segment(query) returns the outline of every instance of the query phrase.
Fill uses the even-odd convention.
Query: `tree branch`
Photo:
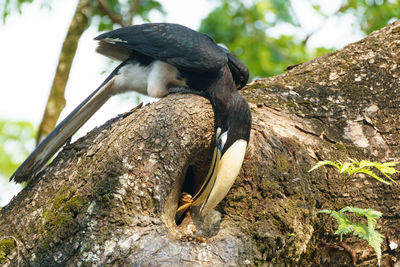
[[[78,45],[82,33],[86,30],[88,22],[88,17],[91,7],[91,0],[80,0],[77,6],[66,36],[63,43],[57,67],[43,117],[39,127],[36,143],[38,143],[53,130],[61,113],[65,106],[65,102],[64,94],[68,79],[72,64]]]
[[[140,7],[141,0],[137,0],[133,1],[133,2],[129,11],[130,16],[128,21],[130,25],[132,25],[134,16],[136,15],[139,5]]]
[[[115,14],[109,7],[107,3],[103,0],[98,0],[99,6],[102,12],[103,11],[114,23],[118,24],[123,27],[127,26],[129,26],[124,23],[122,15],[118,14]]]

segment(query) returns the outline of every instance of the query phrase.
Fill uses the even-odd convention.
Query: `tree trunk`
[[[17,265],[18,258],[34,266],[80,266],[84,265],[141,266],[257,265],[272,266],[352,266],[354,259],[359,267],[376,265],[376,256],[366,242],[351,236],[345,236],[341,245],[334,234],[335,222],[327,216],[316,213],[322,208],[337,209],[347,206],[376,209],[383,213],[378,229],[384,236],[382,266],[398,266],[400,259],[400,249],[392,244],[400,244],[400,190],[398,185],[389,186],[365,177],[353,177],[348,184],[334,169],[320,169],[311,173],[306,172],[319,160],[368,159],[372,161],[400,161],[399,131],[400,97],[400,22],[396,22],[358,42],[332,53],[300,65],[282,75],[259,80],[248,85],[242,92],[250,104],[253,116],[251,140],[242,170],[231,191],[215,212],[200,220],[195,212],[191,212],[194,224],[200,236],[191,241],[189,227],[193,227],[188,217],[176,228],[174,217],[176,206],[185,178],[197,182],[205,175],[211,155],[213,131],[213,112],[207,100],[198,96],[186,95],[173,95],[114,119],[65,148],[40,177],[32,182],[7,206],[1,211],[0,232],[8,250],[2,249],[8,264]],[[191,189],[185,184],[185,192]]]
[[[75,56],[79,40],[81,36],[88,26],[89,14],[91,11],[91,0],[80,0],[77,6],[62,47],[55,75],[50,93],[42,120],[40,124],[37,139],[37,144],[53,130],[61,113],[65,106],[66,101],[65,100],[64,94],[68,79],[73,60]]]

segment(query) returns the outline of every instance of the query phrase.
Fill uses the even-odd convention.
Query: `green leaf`
[[[371,209],[365,209],[354,207],[348,206],[343,208],[338,212],[326,209],[318,211],[320,213],[330,214],[329,215],[337,220],[338,226],[337,230],[335,232],[336,235],[340,235],[340,240],[342,240],[343,234],[348,234],[353,232],[353,235],[363,239],[373,248],[376,254],[378,261],[378,265],[380,265],[381,253],[381,245],[384,239],[384,236],[374,229],[377,223],[377,219],[381,217],[382,213],[378,211]],[[354,222],[349,219],[344,213],[345,212],[353,213],[359,217],[366,217],[367,221],[367,225],[362,223],[361,221]]]
[[[375,163],[365,160],[361,160],[359,164],[359,167],[362,168],[373,166],[375,165]]]
[[[331,214],[332,212],[332,210],[325,209],[323,210],[319,210],[318,213],[320,213]]]
[[[388,162],[380,164],[384,167],[393,167],[400,163],[400,162]],[[396,172],[398,172],[397,170]]]
[[[398,183],[392,177],[387,174],[392,174],[400,172],[393,168],[399,162],[390,162],[384,163],[372,162],[365,160],[359,161],[355,159],[350,159],[351,162],[340,163],[340,161],[334,162],[329,160],[319,161],[315,166],[311,168],[308,172],[310,172],[322,166],[330,165],[335,167],[339,169],[340,173],[351,175],[358,173],[363,173],[374,178],[375,179],[383,183],[390,185],[393,183]],[[375,168],[379,170],[386,178],[383,178],[379,176],[369,168]],[[384,179],[387,178],[387,180]]]
[[[340,240],[342,240],[342,235],[345,234],[349,233],[353,231],[352,227],[353,227],[350,220],[346,215],[341,212],[334,211],[328,210],[320,210],[319,213],[323,213],[328,214],[332,217],[336,219],[338,224],[338,228],[335,232],[335,234],[340,235]]]
[[[345,163],[340,166],[339,167],[339,171],[342,173],[346,173],[350,171],[351,171],[351,170],[353,166],[353,164],[351,163],[345,162],[347,163]]]
[[[363,173],[368,175],[383,183],[390,185],[391,183],[386,181],[380,177],[378,176],[372,171],[368,169],[362,169],[357,172],[359,173]]]
[[[320,161],[309,170],[307,171],[310,172],[322,166],[324,166],[328,165],[333,166],[337,168],[339,168],[339,164],[328,160],[323,160],[325,161]]]
[[[8,178],[15,170],[19,165],[28,155],[33,147],[34,141],[35,132],[34,128],[31,124],[26,122],[22,122],[2,121],[0,119],[0,174]]]

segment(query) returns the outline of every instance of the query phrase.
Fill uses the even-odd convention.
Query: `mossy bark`
[[[205,235],[205,243],[182,240],[182,229],[175,227],[173,218],[176,205],[187,171],[195,178],[204,176],[211,153],[213,133],[213,114],[207,99],[190,95],[173,95],[114,119],[65,148],[38,179],[33,181],[7,206],[1,210],[0,225],[0,236],[14,236],[17,240],[21,259],[34,266],[140,265],[185,266],[211,265],[312,266],[352,266],[354,259],[358,266],[369,266],[377,264],[373,250],[362,240],[347,235],[341,245],[333,234],[336,223],[326,215],[318,215],[317,211],[322,208],[337,209],[347,206],[368,207],[384,212],[377,229],[387,238],[383,247],[383,266],[392,266],[400,261],[400,248],[389,244],[400,244],[400,186],[389,186],[368,178],[356,176],[347,181],[334,170],[321,168],[311,173],[306,172],[320,159],[345,160],[349,158],[366,159],[373,161],[400,161],[400,78],[400,22],[396,22],[358,42],[332,53],[300,65],[280,76],[257,80],[242,90],[243,96],[249,101],[253,116],[251,140],[242,170],[231,191],[210,219],[197,224],[204,228],[214,228]],[[17,254],[7,253],[10,265],[17,265]]]

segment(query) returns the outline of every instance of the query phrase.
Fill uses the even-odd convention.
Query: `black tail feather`
[[[113,83],[114,76],[118,73],[119,69],[127,62],[123,62],[109,75],[103,83],[69,114],[63,121],[59,123],[51,133],[45,138],[41,142],[22,164],[19,167],[10,178],[10,181],[13,181],[17,183],[21,183],[27,181],[38,174],[45,166],[50,159],[64,144],[112,95],[109,90]]]

